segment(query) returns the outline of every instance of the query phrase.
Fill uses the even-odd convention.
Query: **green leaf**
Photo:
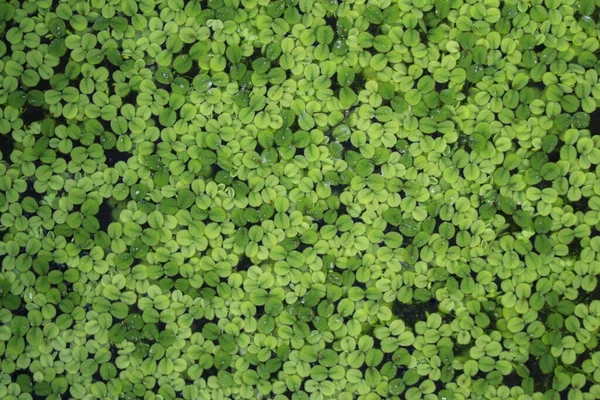
[[[417,221],[410,219],[404,219],[400,222],[399,227],[399,229],[402,234],[409,237],[414,237],[419,231],[419,224]]]
[[[56,37],[64,37],[66,34],[66,26],[64,21],[58,18],[53,18],[55,19],[50,20],[48,24],[48,28],[51,33]]]
[[[436,0],[434,4],[435,8],[435,13],[437,17],[441,20],[446,18],[448,16],[450,9],[450,2],[443,0]]]
[[[336,351],[332,349],[324,349],[319,353],[318,358],[318,362],[322,365],[326,367],[332,367],[338,363],[338,355]]]
[[[343,107],[348,108],[352,106],[356,102],[357,96],[353,90],[351,88],[347,87],[342,87],[340,91],[340,103],[341,103]]]
[[[543,178],[544,179],[548,181],[552,181],[558,178],[562,173],[561,169],[556,163],[552,162],[548,162],[541,167],[540,173]]]

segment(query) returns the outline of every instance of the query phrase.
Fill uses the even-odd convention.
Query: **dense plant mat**
[[[599,301],[600,158],[599,1],[327,0],[170,0],[0,1],[0,399],[365,399],[488,399],[583,400],[600,398]]]

